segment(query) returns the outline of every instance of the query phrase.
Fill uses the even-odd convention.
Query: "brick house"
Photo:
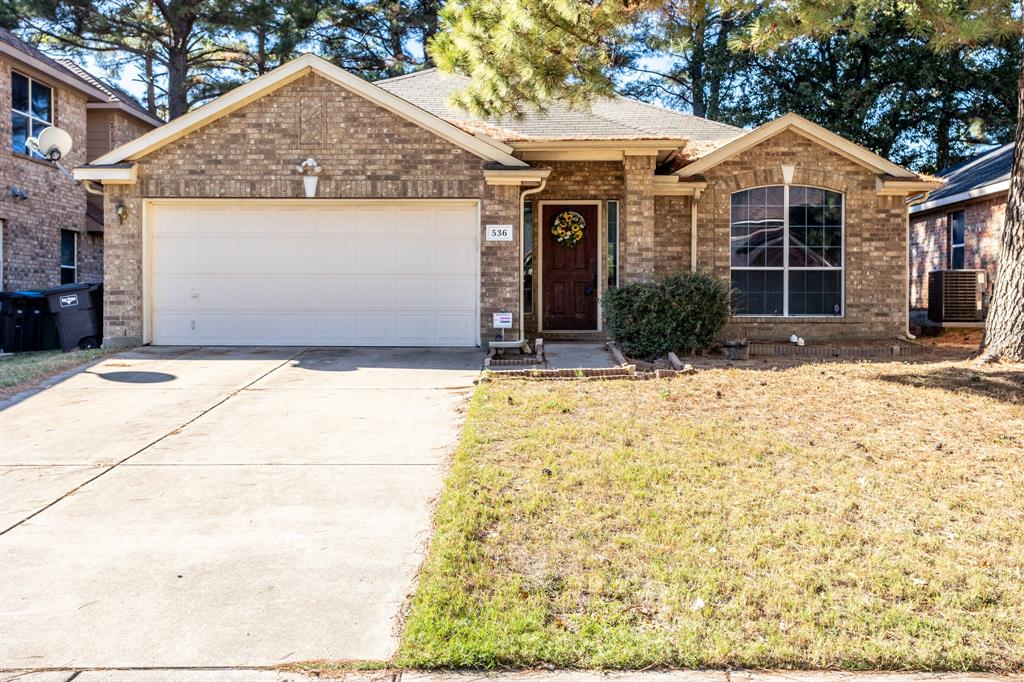
[[[26,148],[26,140],[54,124],[71,134],[74,148],[60,164],[69,169],[89,161],[161,124],[124,92],[92,77],[70,61],[52,59],[6,30],[0,29],[0,99],[8,109],[0,119],[0,256],[0,287],[4,290],[39,289],[73,281],[100,281],[103,276],[103,233],[102,196],[89,198],[85,189],[54,164]]]
[[[463,82],[433,69],[370,84],[312,55],[305,55],[76,170],[76,178],[102,184],[106,194],[105,334],[108,344],[474,345],[561,334],[600,335],[600,300],[608,288],[687,269],[709,270],[731,281],[742,293],[730,332],[755,337],[859,338],[901,336],[907,325],[907,197],[939,186],[791,113],[750,132],[623,98],[600,100],[586,111],[554,105],[546,113],[484,122],[447,106],[447,95]],[[564,244],[554,232],[574,224],[584,228]],[[322,170],[313,180],[296,167],[308,158]],[[495,313],[506,313],[508,329],[495,329]]]
[[[1001,236],[1006,214],[1014,143],[1008,143],[940,173],[946,184],[928,195],[926,200],[910,207],[911,274],[910,281],[910,306],[916,309],[926,309],[928,305],[928,272],[942,269],[980,269],[988,272],[988,291],[990,295],[995,280]]]

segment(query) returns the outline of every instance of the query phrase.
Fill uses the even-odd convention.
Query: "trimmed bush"
[[[716,340],[729,319],[733,295],[730,284],[708,273],[690,272],[666,277],[658,281],[638,283],[609,290],[604,297],[604,310],[608,327],[614,339],[628,356],[644,359],[664,356],[669,351],[680,353],[689,352],[708,347]]]

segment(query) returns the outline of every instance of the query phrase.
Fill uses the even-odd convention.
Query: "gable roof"
[[[911,207],[911,212],[916,213],[980,197],[1008,191],[1012,166],[1014,145],[1012,142],[976,156],[939,173],[939,177],[946,179],[946,184],[930,194],[927,201]]]
[[[688,114],[667,109],[620,96],[596,99],[588,108],[572,108],[559,102],[553,102],[545,111],[529,110],[520,117],[509,116],[483,119],[449,104],[449,98],[455,92],[465,87],[469,80],[466,76],[450,74],[433,68],[374,82],[380,87],[468,131],[479,131],[507,143],[531,141],[624,140],[659,140],[712,142],[723,143],[745,133],[742,129]]]
[[[684,177],[693,177],[785,131],[793,131],[870,170],[896,178],[917,179],[922,177],[794,113],[788,113],[733,140],[678,170],[674,174]]]
[[[206,104],[96,159],[91,165],[113,164],[128,160],[136,160],[197,129],[233,112],[263,96],[310,73],[315,73],[380,106],[432,132],[442,138],[488,161],[516,167],[527,167],[526,163],[512,156],[510,147],[482,136],[469,133],[381,88],[350,73],[311,53],[307,53],[234,89]]]
[[[153,126],[162,125],[162,121],[153,116],[130,95],[107,82],[93,76],[69,59],[54,59],[38,48],[23,40],[9,30],[0,28],[0,52],[78,91],[86,97],[87,105],[92,104],[112,105]]]

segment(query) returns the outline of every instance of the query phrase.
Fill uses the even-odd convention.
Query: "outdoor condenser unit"
[[[937,270],[929,273],[928,288],[928,318],[936,322],[972,322],[984,320],[985,315],[984,302],[987,280],[986,270]]]

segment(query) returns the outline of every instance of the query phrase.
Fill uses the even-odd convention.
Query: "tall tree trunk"
[[[1000,359],[1018,362],[1024,361],[1024,54],[1021,63],[1018,79],[1018,118],[1016,130],[1008,202],[1001,241],[995,288],[987,318],[985,334],[979,361],[986,362]]]
[[[692,50],[689,61],[688,69],[691,93],[692,112],[694,116],[707,117],[707,107],[704,72],[707,59],[707,53],[705,43],[705,25],[700,23],[694,28],[692,40]],[[705,22],[707,18],[702,16],[699,22]]]
[[[151,51],[146,53],[144,64],[145,73],[144,76],[146,87],[146,105],[148,110],[153,116],[157,115],[156,93],[155,80],[154,53]]]
[[[188,112],[188,62],[187,41],[174,40],[168,51],[168,85],[167,89],[168,119],[172,120]]]

